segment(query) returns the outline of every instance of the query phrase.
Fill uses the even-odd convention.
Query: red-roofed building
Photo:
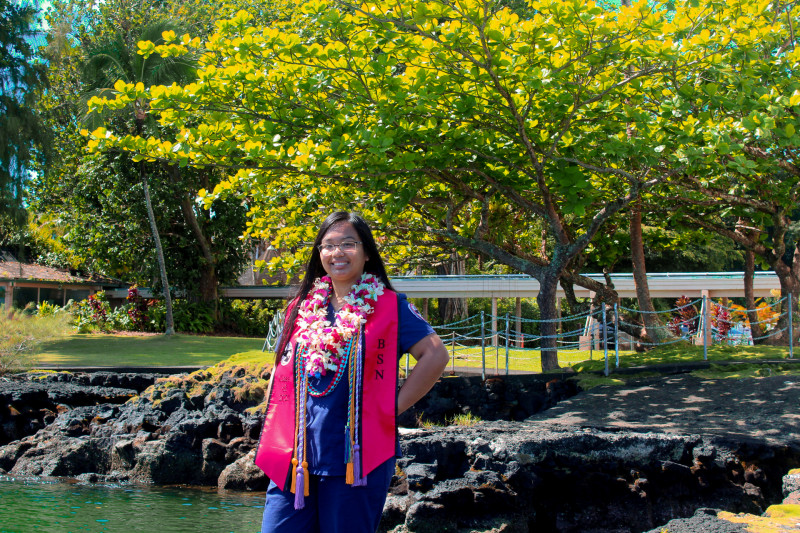
[[[70,271],[33,264],[23,263],[12,260],[0,261],[0,306],[24,308],[29,303],[38,304],[44,301],[62,306],[70,300],[82,300],[94,293],[109,287],[114,287],[125,285],[115,280],[96,277],[87,278],[71,274]]]

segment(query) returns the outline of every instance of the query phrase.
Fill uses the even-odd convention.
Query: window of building
[[[62,306],[64,303],[64,290],[57,288],[41,288],[39,294],[39,303],[46,301],[51,304]]]
[[[37,305],[38,291],[37,287],[15,287],[13,294],[13,303],[15,307],[22,309],[26,307],[27,305],[32,303],[34,307]]]

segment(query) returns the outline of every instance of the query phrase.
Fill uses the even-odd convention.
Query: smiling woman
[[[369,258],[365,252],[355,227],[349,222],[342,222],[329,229],[319,246],[321,260],[323,268],[331,279],[337,296],[332,305],[337,312],[343,303],[343,298],[349,291],[364,271],[365,264]]]
[[[377,529],[398,453],[396,417],[425,395],[440,377],[449,357],[439,338],[403,295],[394,292],[370,229],[364,219],[353,213],[335,212],[325,220],[318,231],[304,277],[297,294],[288,307],[267,397],[268,405],[255,461],[270,479],[261,532],[275,533],[303,531],[371,533]],[[408,352],[417,360],[413,371],[397,391],[399,355]]]

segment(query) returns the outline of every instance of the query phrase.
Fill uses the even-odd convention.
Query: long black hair
[[[276,351],[276,365],[279,360],[289,341],[298,313],[299,305],[307,296],[313,287],[316,280],[326,274],[321,261],[319,246],[330,229],[338,224],[349,223],[353,226],[360,238],[367,259],[363,271],[375,275],[389,290],[394,290],[390,282],[371,230],[366,221],[358,213],[343,211],[339,211],[330,214],[320,226],[311,250],[311,256],[306,267],[306,271],[294,297],[290,302],[286,310],[286,315],[281,336]]]

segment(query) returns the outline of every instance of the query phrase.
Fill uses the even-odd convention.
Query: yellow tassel
[[[296,493],[296,488],[297,468],[298,462],[296,458],[293,458],[292,461],[293,468],[292,475],[291,491],[292,493]]]
[[[304,461],[302,464],[305,473],[304,478],[304,496],[309,496],[310,492],[310,474],[308,470],[308,464]]]
[[[348,462],[346,466],[346,484],[350,484],[351,485],[353,484],[355,479],[354,476],[354,466],[352,462]]]

